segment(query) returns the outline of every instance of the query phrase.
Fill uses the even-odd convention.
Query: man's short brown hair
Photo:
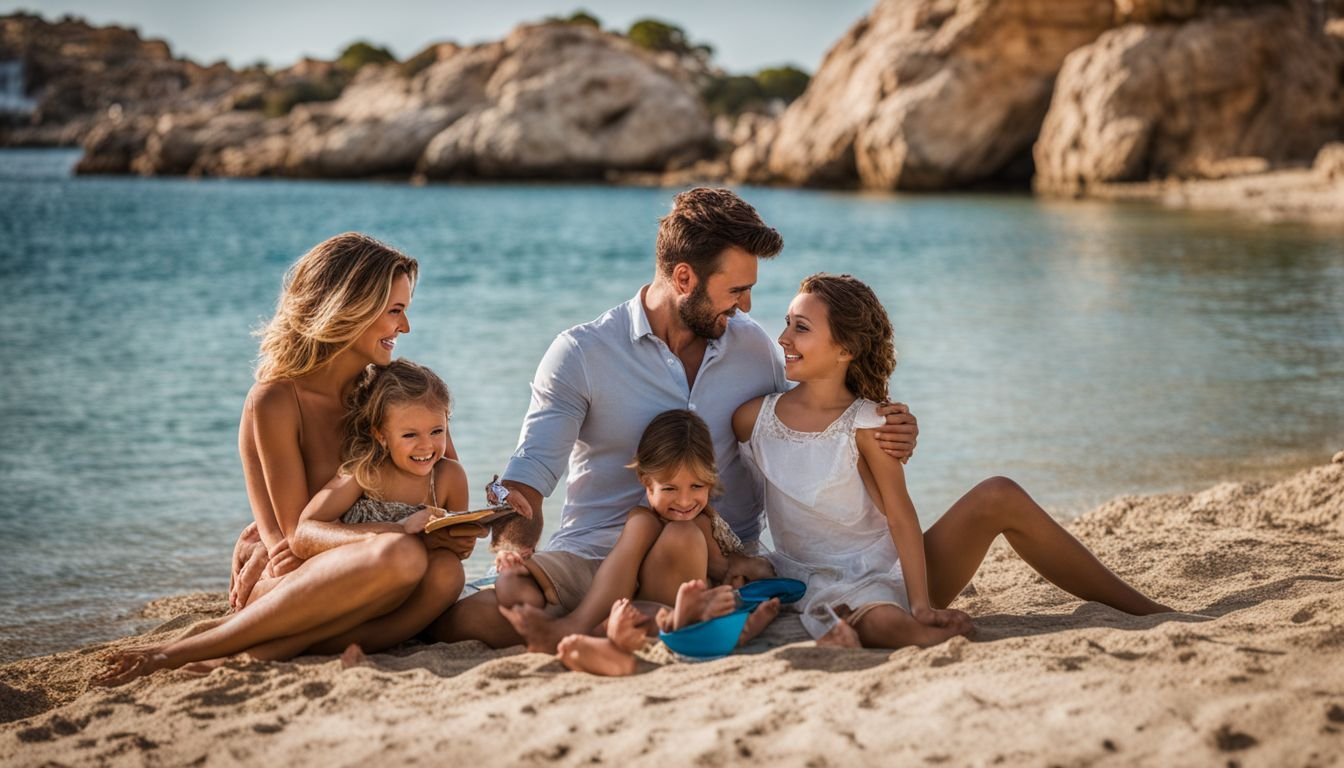
[[[783,246],[783,239],[776,230],[766,225],[754,208],[729,189],[699,187],[678,194],[674,199],[671,212],[661,219],[655,248],[658,270],[669,276],[677,263],[688,263],[699,279],[704,280],[717,270],[720,256],[728,247],[737,247],[759,258],[770,258],[779,253]]]

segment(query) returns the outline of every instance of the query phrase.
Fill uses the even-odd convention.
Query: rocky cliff
[[[205,67],[184,59],[174,58],[167,43],[160,40],[143,40],[135,30],[115,26],[95,27],[72,17],[49,23],[35,15],[17,14],[0,18],[0,61],[21,61],[25,66],[28,96],[37,104],[32,115],[0,122],[0,146],[29,145],[74,145],[81,142],[98,121],[138,113],[162,111],[218,98],[237,85],[239,76],[223,64]]]
[[[705,155],[713,140],[712,124],[687,73],[672,59],[651,54],[616,36],[587,26],[559,23],[520,26],[503,41],[468,47],[445,44],[425,52],[414,70],[398,63],[362,67],[334,100],[299,103],[286,115],[269,116],[247,84],[238,86],[227,98],[152,116],[102,121],[87,137],[81,172],[247,176],[359,177],[420,174],[428,178],[544,178],[599,177],[611,172],[662,170],[670,162]]]
[[[1049,192],[1080,193],[1097,183],[1143,181],[1158,178],[1211,179],[1310,164],[1325,143],[1344,137],[1344,39],[1331,33],[1323,5],[1306,2],[1219,3],[1170,2],[1121,3],[1121,25],[1069,55],[1061,69],[1050,109],[1034,150],[1037,189]]]
[[[762,126],[731,155],[732,176],[752,182],[901,190],[943,189],[995,181],[1033,179],[1043,193],[1091,194],[1099,185],[1165,179],[1211,179],[1309,166],[1324,146],[1344,136],[1344,3],[1334,0],[882,0],[831,49],[805,94],[771,125]],[[1173,197],[1167,184],[1160,194],[1135,193],[1164,200],[1230,199],[1223,191],[1209,198],[1190,188]],[[1344,195],[1344,189],[1329,188],[1321,201]],[[1304,175],[1317,190],[1322,176]]]
[[[1029,154],[1049,104],[1054,79],[1066,55],[1097,38],[1112,25],[1114,10],[1110,0],[883,0],[831,48],[803,96],[789,107],[772,130],[764,131],[734,154],[731,168],[739,178],[758,182],[885,189],[938,189],[959,186],[1005,174],[1026,178],[1030,173]]]

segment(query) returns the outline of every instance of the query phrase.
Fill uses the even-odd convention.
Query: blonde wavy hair
[[[869,286],[846,273],[841,275],[818,273],[805,278],[800,284],[799,291],[817,296],[828,307],[828,322],[833,340],[853,356],[846,372],[845,386],[854,395],[876,402],[887,401],[889,380],[896,366],[896,354],[892,324],[882,304]]]
[[[415,404],[431,409],[442,409],[446,420],[451,414],[451,398],[447,385],[430,369],[404,359],[396,359],[383,369],[372,365],[365,369],[349,396],[343,425],[341,473],[352,476],[362,489],[376,497],[379,485],[379,466],[391,456],[374,435],[375,429],[381,430],[389,408],[396,405]]]
[[[695,413],[685,409],[665,411],[654,418],[642,433],[633,462],[627,466],[635,471],[642,483],[648,478],[656,479],[666,477],[684,466],[709,487],[711,498],[721,491],[712,436],[706,423]]]
[[[407,275],[413,288],[419,272],[416,260],[366,235],[350,232],[332,237],[313,247],[288,270],[274,316],[257,334],[261,339],[255,378],[259,382],[298,378],[318,369],[347,348],[380,316],[388,302],[393,282],[400,275]]]

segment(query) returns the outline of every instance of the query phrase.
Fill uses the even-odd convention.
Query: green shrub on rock
[[[354,73],[367,64],[395,62],[395,57],[388,49],[370,44],[364,41],[357,41],[344,48],[337,60],[337,66],[346,71]]]

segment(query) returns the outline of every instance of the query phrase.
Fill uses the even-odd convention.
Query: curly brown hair
[[[853,356],[846,372],[845,386],[855,396],[882,403],[888,398],[888,383],[896,365],[896,354],[892,324],[882,304],[869,286],[848,274],[837,275],[818,273],[805,278],[800,284],[798,291],[816,296],[827,306],[831,336],[835,342]]]
[[[451,414],[451,397],[446,384],[430,369],[404,359],[396,359],[384,368],[369,365],[358,380],[347,401],[347,410],[343,422],[342,457],[341,473],[353,476],[362,489],[376,497],[378,486],[378,468],[390,455],[373,434],[376,429],[381,429],[389,408],[394,405],[413,403],[433,409],[442,409],[446,417]]]
[[[263,382],[300,377],[321,367],[352,344],[384,312],[394,280],[400,275],[408,275],[413,289],[419,272],[416,260],[366,235],[348,232],[330,238],[313,247],[288,270],[274,316],[257,334],[261,339],[256,381]]]
[[[711,496],[718,495],[720,488],[713,439],[706,423],[696,414],[687,409],[665,411],[654,418],[642,433],[634,460],[628,467],[634,469],[642,483],[647,477],[662,478],[675,472],[682,467],[689,468],[696,478],[708,486]]]

